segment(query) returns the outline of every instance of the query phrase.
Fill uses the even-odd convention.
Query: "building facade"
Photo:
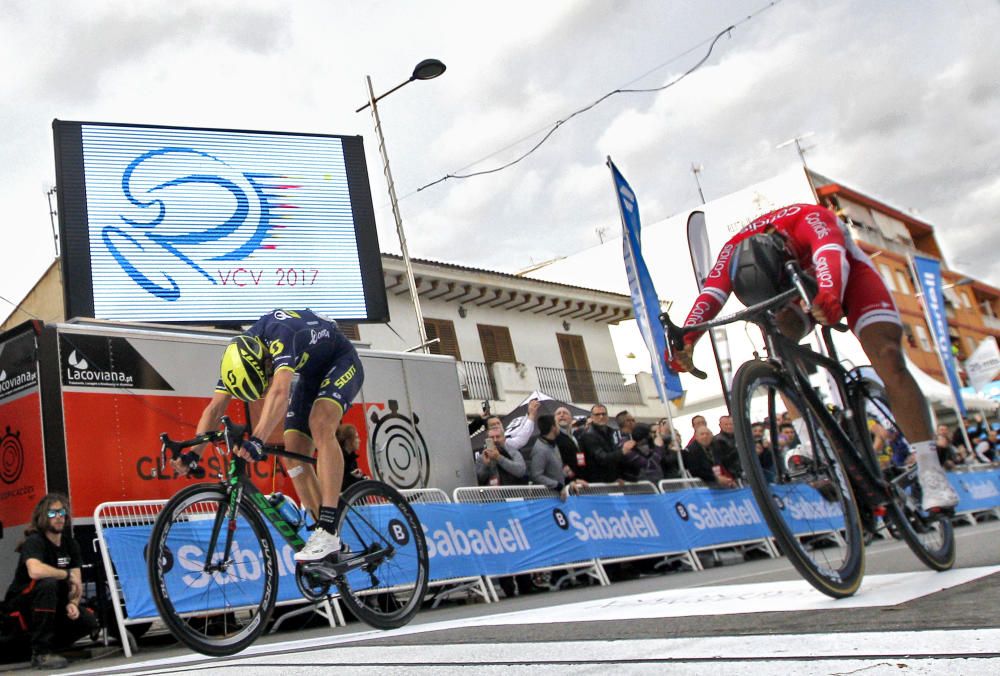
[[[622,375],[609,328],[633,317],[630,296],[438,262],[413,260],[413,268],[431,353],[451,355],[455,358],[467,416],[479,415],[485,402],[491,411],[504,414],[517,406],[535,390],[585,408],[600,401],[613,411],[628,409],[641,418],[652,419],[664,414],[649,373]],[[352,340],[379,350],[402,351],[420,349],[420,340],[403,262],[399,256],[382,254],[383,273],[391,320],[386,324],[355,324],[341,321],[341,327]],[[55,261],[0,328],[6,330],[33,318],[51,322],[65,321],[60,265]]]
[[[939,381],[945,382],[945,376],[935,349],[931,332],[926,322],[919,285],[914,281],[908,256],[918,254],[938,259],[942,261],[943,293],[953,352],[961,365],[985,338],[1000,339],[1000,290],[984,281],[974,279],[950,268],[937,242],[933,226],[870,196],[814,172],[809,173],[821,204],[834,210],[847,224],[853,238],[872,259],[892,293],[903,322],[907,355],[916,366]],[[960,370],[960,376],[965,379],[964,370]]]

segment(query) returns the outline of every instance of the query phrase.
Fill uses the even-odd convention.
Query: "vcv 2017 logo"
[[[301,186],[288,184],[286,177],[274,174],[241,172],[214,155],[190,147],[165,147],[149,151],[132,160],[121,175],[120,188],[127,201],[148,217],[140,218],[119,214],[121,225],[105,225],[100,236],[109,253],[129,278],[143,290],[164,301],[176,301],[183,295],[178,281],[162,268],[164,254],[201,275],[211,284],[226,283],[232,271],[214,277],[205,267],[206,262],[241,262],[260,249],[274,249],[277,245],[265,243],[281,216],[278,210],[295,208],[286,203],[288,192]],[[157,182],[159,178],[179,171],[186,174]],[[218,205],[231,204],[229,213],[218,213]]]

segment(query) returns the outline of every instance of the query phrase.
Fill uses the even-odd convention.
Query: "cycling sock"
[[[319,518],[316,524],[328,533],[332,534],[336,534],[336,527],[338,511],[336,507],[321,506],[319,512]]]

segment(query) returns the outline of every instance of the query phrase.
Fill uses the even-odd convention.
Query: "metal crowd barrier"
[[[703,570],[704,566],[698,553],[708,553],[716,564],[722,561],[721,551],[734,550],[742,556],[751,551],[761,551],[770,558],[780,558],[780,553],[772,536],[764,538],[722,543],[704,547],[695,547],[690,550],[690,559],[694,570]],[[665,494],[691,488],[708,488],[707,484],[699,478],[688,477],[688,478],[667,479],[661,480],[658,484],[659,491]]]
[[[495,503],[513,501],[538,500],[556,497],[556,493],[548,487],[537,485],[528,485],[524,486],[505,486],[459,487],[453,490],[454,503],[476,504]],[[596,558],[576,561],[567,561],[557,565],[539,567],[521,571],[517,574],[528,574],[557,571],[565,571],[575,580],[579,574],[591,578],[603,586],[609,585],[610,581],[601,563]],[[487,577],[486,581],[495,600],[500,601],[491,577]]]
[[[493,602],[495,594],[486,578],[479,576],[448,578],[439,580],[431,579],[428,587],[447,587],[435,593],[432,608],[437,608],[441,601],[452,595],[469,592],[474,593],[488,603]],[[433,488],[407,489],[399,491],[410,504],[451,504],[451,500],[444,490]]]
[[[972,509],[956,512],[952,518],[953,523],[963,521],[972,525],[976,525],[979,521],[991,519],[1000,519],[1000,506],[996,507],[981,509]],[[950,473],[957,474],[969,474],[978,473],[995,469],[1000,463],[977,463],[972,465],[963,465],[955,467]]]

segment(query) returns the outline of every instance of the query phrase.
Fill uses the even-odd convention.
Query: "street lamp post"
[[[388,188],[391,206],[394,217],[408,284],[417,324],[421,351],[428,352],[428,341],[411,262],[386,148],[377,106],[379,100],[415,80],[426,80],[436,78],[444,72],[447,66],[435,59],[426,59],[417,64],[410,78],[379,96],[375,96],[371,76],[366,76],[369,98],[368,102],[355,111],[360,112],[370,106]]]

